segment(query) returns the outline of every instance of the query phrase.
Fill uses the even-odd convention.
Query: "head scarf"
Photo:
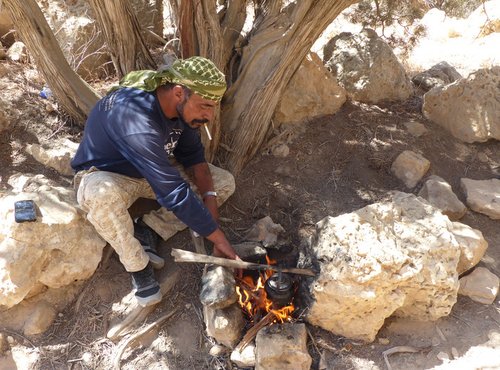
[[[220,101],[226,89],[225,75],[217,68],[213,62],[203,57],[195,56],[184,60],[178,59],[169,65],[163,67],[158,71],[146,70],[134,71],[127,74],[120,80],[119,85],[110,91],[113,91],[121,87],[131,87],[149,91],[153,91],[160,86],[169,83],[183,85],[202,97],[214,101]]]

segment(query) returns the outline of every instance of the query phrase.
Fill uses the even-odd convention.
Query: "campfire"
[[[238,279],[238,284],[235,288],[239,298],[238,302],[246,315],[250,323],[256,324],[259,320],[270,313],[273,317],[271,324],[278,322],[282,323],[291,321],[294,310],[293,299],[294,291],[293,282],[289,275],[282,272],[274,273],[270,270],[259,272],[256,280],[255,275],[249,274],[245,275],[242,279]],[[265,257],[269,265],[275,264],[277,262]]]

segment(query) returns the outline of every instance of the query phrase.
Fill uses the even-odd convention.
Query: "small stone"
[[[428,178],[418,195],[429,201],[434,206],[439,209],[452,220],[457,220],[463,217],[467,210],[466,206],[460,201],[453,191],[449,183],[440,177],[433,175]]]
[[[86,364],[91,364],[93,360],[93,356],[90,352],[86,352],[82,354],[82,361]]]
[[[11,46],[7,51],[7,58],[12,61],[17,62],[23,62],[23,63],[28,61],[26,46],[22,42],[18,41],[11,45]]]
[[[212,307],[213,308],[225,308],[237,301],[237,295],[235,287],[236,285],[232,271],[228,268],[220,266],[210,266],[202,277],[202,285],[200,293],[200,300],[203,305]]]
[[[212,346],[209,352],[210,355],[214,357],[222,356],[228,352],[228,348],[222,345],[217,344],[213,346]]]
[[[482,213],[495,220],[500,219],[500,203],[498,200],[500,197],[500,179],[481,180],[477,180],[465,178],[460,179],[462,189],[466,196],[466,202],[469,207],[476,212]]]
[[[272,149],[272,155],[276,157],[283,158],[287,157],[289,154],[290,150],[287,144],[280,144]]]
[[[419,137],[427,133],[428,133],[428,129],[422,124],[417,122],[409,121],[411,122],[405,122],[404,124],[409,133],[413,136],[418,137]]]
[[[64,314],[60,312],[59,314],[58,312],[58,317],[62,318],[63,316],[64,318]]]
[[[391,341],[387,338],[381,338],[383,337],[379,338],[378,337],[378,342],[383,345],[388,345],[390,342]]]
[[[11,345],[15,343],[15,341],[13,337],[11,336],[7,336],[7,342]]]
[[[241,337],[245,322],[241,308],[237,303],[222,309],[214,309],[208,306],[204,306],[204,318],[207,334],[215,339],[219,344],[223,344],[227,347],[232,348],[237,344]]]
[[[430,161],[429,161],[421,155],[412,151],[406,151],[402,152],[393,163],[391,167],[391,172],[399,179],[405,183],[408,188],[414,188],[416,185],[430,168]]]
[[[255,349],[255,343],[250,343],[240,352],[235,350],[231,353],[230,360],[234,363],[239,367],[244,368],[255,367],[256,360]]]
[[[187,309],[189,309],[193,306],[189,303],[185,305],[186,310]]]
[[[437,354],[437,358],[443,361],[448,361],[450,360],[449,355],[445,352],[440,352]]]
[[[452,355],[454,359],[458,359],[459,358],[459,354],[457,349],[454,347],[451,348]]]
[[[484,304],[492,304],[497,296],[499,290],[500,280],[497,276],[484,267],[477,267],[473,272],[459,280],[460,285],[458,293],[469,297],[475,301]]]

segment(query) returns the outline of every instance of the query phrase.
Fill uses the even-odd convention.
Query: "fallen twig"
[[[235,352],[236,351],[241,353],[244,348],[254,339],[257,334],[259,330],[271,323],[275,317],[274,313],[271,311],[265,315],[262,319],[251,328],[249,329],[240,342],[235,348]]]
[[[131,343],[150,331],[156,326],[161,324],[172,316],[178,311],[176,309],[164,315],[145,327],[132,334],[127,338],[120,344],[119,343],[118,349],[113,361],[113,368],[116,370],[120,370],[121,366],[120,364],[122,355],[126,349]]]
[[[388,359],[388,356],[395,353],[416,353],[425,351],[431,349],[431,346],[423,347],[399,346],[396,346],[382,352],[384,359],[385,362],[387,366],[388,370],[392,370],[392,368]]]

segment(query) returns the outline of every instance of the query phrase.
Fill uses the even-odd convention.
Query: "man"
[[[233,259],[237,258],[234,250],[216,223],[218,216],[216,194],[210,170],[204,156],[204,151],[199,132],[200,127],[213,119],[216,107],[226,90],[225,77],[210,60],[200,57],[193,57],[185,60],[177,60],[159,72],[149,71],[138,71],[130,73],[120,81],[120,86],[99,101],[89,115],[81,144],[72,162],[72,167],[76,171],[75,182],[78,202],[97,231],[115,250],[126,270],[131,273],[136,298],[141,305],[146,306],[159,302],[161,298],[160,287],[154,277],[152,266],[159,267],[163,266],[163,259],[156,254],[153,240],[141,220],[132,221],[127,209],[139,198],[155,198],[161,206],[174,213],[176,217],[198,234],[214,242],[214,255]],[[170,159],[171,154],[190,174],[201,196],[201,201]]]

